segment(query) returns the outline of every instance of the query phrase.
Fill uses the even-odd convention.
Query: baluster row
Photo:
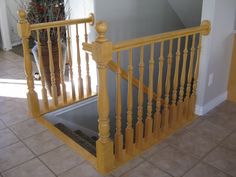
[[[165,41],[161,41],[159,47],[156,47],[155,43],[151,43],[149,46],[150,48],[148,74],[148,87],[146,116],[144,120],[144,97],[145,53],[144,46],[141,46],[139,50],[139,72],[138,97],[137,120],[134,126],[133,123],[133,101],[134,97],[133,90],[133,48],[129,49],[128,79],[127,106],[127,122],[125,132],[125,151],[128,156],[133,155],[134,152],[141,150],[146,147],[155,142],[159,139],[168,135],[175,129],[185,124],[185,123],[193,118],[194,110],[194,106],[196,99],[196,93],[197,79],[201,46],[201,34],[193,34],[182,37],[179,37]],[[121,77],[121,54],[120,50],[117,54],[117,59],[116,92],[116,122],[115,145],[115,155],[118,160],[123,160],[123,145],[122,122],[122,108]],[[196,41],[198,38],[197,55],[196,57]],[[157,63],[155,58],[158,52],[159,50],[159,55]],[[154,90],[154,83],[157,83],[156,88],[156,94]],[[153,110],[153,101],[155,101],[155,110]],[[156,66],[158,69],[157,74],[155,71]],[[164,44],[168,44],[168,50],[166,50],[167,46]]]
[[[75,24],[75,30],[76,54],[76,60],[72,60],[72,35],[71,26],[60,27],[52,28],[48,28],[44,30],[37,30],[35,31],[37,43],[37,54],[39,67],[39,71],[41,78],[41,82],[42,86],[41,90],[42,96],[42,106],[43,110],[47,112],[51,109],[57,108],[60,104],[65,105],[69,102],[73,102],[77,100],[85,97],[82,73],[82,65],[79,34],[79,24]],[[86,96],[92,96],[90,71],[89,54],[85,51],[84,60],[85,64],[86,90]],[[74,70],[73,66],[75,65],[74,62],[78,62],[76,64],[78,72],[77,77],[78,82],[78,86],[77,90],[75,89]],[[66,66],[65,66],[67,60],[69,67],[69,78],[70,88],[68,88],[66,83],[67,81],[65,74]],[[85,22],[84,27],[84,38],[85,42],[88,42],[88,36],[87,25]],[[46,44],[42,43],[42,34],[47,39]],[[71,94],[68,100],[68,93]],[[48,55],[48,58],[45,58],[45,55]],[[49,94],[52,98],[52,102],[50,98]],[[61,42],[64,40],[65,43]],[[45,68],[48,66],[50,68]]]

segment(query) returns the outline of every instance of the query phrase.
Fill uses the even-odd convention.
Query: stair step
[[[58,123],[56,124],[55,125],[56,129],[57,128],[72,139],[77,143],[87,150],[89,152],[95,156],[96,156],[96,147],[93,139],[86,135],[84,133],[78,130],[75,132],[79,132],[78,131],[81,133],[76,133],[71,130],[63,124],[62,123]]]
[[[80,130],[77,130],[73,132],[75,133],[82,138],[87,141],[94,146],[96,146],[96,140],[95,140],[91,137],[90,137],[84,133]]]

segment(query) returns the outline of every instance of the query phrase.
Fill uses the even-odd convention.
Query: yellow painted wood
[[[126,41],[123,41],[113,45],[113,51],[119,51],[128,49],[132,47],[133,48],[140,47],[145,45],[149,45],[152,43],[153,43],[170,40],[173,39],[180,37],[182,37],[192,35],[198,33],[200,33],[204,35],[208,35],[210,33],[211,29],[211,25],[209,21],[208,20],[204,20],[201,24],[200,26],[196,27],[188,28],[170,32],[143,37],[130,40]]]
[[[40,72],[41,78],[42,88],[41,90],[42,94],[43,104],[45,111],[48,111],[49,110],[49,106],[47,93],[45,81],[45,73],[43,65],[42,52],[41,43],[39,35],[39,30],[37,30],[36,33],[37,37],[38,53],[39,62]]]
[[[143,127],[144,129],[143,122],[143,97],[144,91],[143,87],[144,71],[144,47],[142,46],[140,50],[140,56],[139,73],[139,78],[138,95],[138,118],[136,125],[135,140],[136,146],[138,149],[142,149],[143,145]]]
[[[121,74],[120,67],[118,67],[116,78],[116,125],[115,142],[115,156],[117,160],[122,160],[123,158],[123,136],[121,131],[122,125],[122,105],[121,88]],[[118,52],[117,55],[117,65],[120,66],[120,52]]]
[[[99,133],[99,138],[96,144],[97,167],[98,171],[102,173],[108,172],[114,168],[114,161],[115,157],[113,153],[113,142],[110,138],[110,128],[109,121],[110,123],[109,112],[110,110],[109,105],[110,105],[109,101],[107,85],[107,68],[108,64],[112,59],[112,43],[104,36],[107,31],[107,24],[104,22],[98,22],[96,26],[96,31],[97,29],[98,36],[96,40],[93,44],[93,53],[92,51],[93,59],[97,62],[99,87],[98,92],[98,107],[99,123],[98,127]]]
[[[169,91],[170,80],[166,82],[165,99],[163,103],[162,98],[162,89],[164,60],[164,41],[191,35],[198,33],[202,35],[207,35],[210,30],[209,22],[205,21],[200,27],[192,28],[170,33],[167,33],[153,36],[153,38],[147,37],[124,42],[116,45],[112,45],[105,36],[107,29],[107,25],[103,22],[99,22],[96,27],[98,34],[98,36],[95,42],[91,44],[85,43],[88,48],[87,52],[91,51],[98,68],[98,80],[99,84],[98,95],[99,132],[99,140],[96,142],[97,158],[91,158],[94,165],[95,163],[99,172],[103,173],[111,171],[115,167],[132,158],[143,150],[160,141],[157,135],[160,135],[161,121],[161,105],[167,106],[166,98],[169,97]],[[122,144],[115,139],[115,149],[118,145],[120,148],[119,153],[122,154],[127,151],[127,154],[122,161],[115,161],[115,155],[118,160],[117,150],[113,151],[113,142],[110,138],[109,111],[109,100],[107,86],[107,70],[108,66],[117,73],[117,87],[120,88],[121,82],[121,78],[128,80],[128,97],[127,101],[128,105],[127,115],[128,119],[126,131],[126,150],[121,150]],[[139,124],[136,124],[139,140],[140,142],[142,140],[143,126],[139,126],[142,121],[142,111],[143,94],[148,92],[148,102],[155,100],[157,104],[154,119],[154,129],[155,139],[152,138],[150,144],[143,142],[139,147],[137,135],[136,136],[136,147],[133,141],[134,134],[132,125],[133,117],[132,111],[133,107],[133,94],[132,92],[133,86],[139,88],[138,119]],[[18,25],[20,34],[27,34],[26,40],[23,40],[24,51],[26,63],[26,72],[29,91],[30,95],[28,97],[29,103],[33,103],[31,110],[36,117],[39,112],[39,104],[37,110],[37,104],[38,100],[37,95],[34,90],[34,84],[32,78],[32,66],[28,66],[30,61],[29,56],[29,52],[27,44],[26,45],[31,30],[39,29],[43,28],[47,29],[54,27],[66,26],[69,34],[69,38],[67,38],[68,48],[68,59],[71,60],[70,47],[70,34],[68,29],[68,25],[76,21],[68,21],[53,23],[34,25],[24,25],[26,15],[23,14],[24,18],[23,17]],[[153,89],[149,86],[153,85],[153,78],[149,79],[149,84],[147,88],[143,83],[144,64],[143,58],[144,52],[142,47],[147,44],[150,45],[161,40],[161,53],[159,59],[159,71],[157,89],[157,94],[153,92]],[[124,49],[129,49],[130,52],[128,73],[119,67],[120,59],[117,64],[112,63],[112,51],[119,51]],[[141,46],[140,60],[140,64],[139,68],[140,72],[140,76],[139,80],[133,77],[132,54],[132,49],[136,46]],[[116,119],[117,121],[116,134],[118,135],[121,129],[121,90],[117,88],[117,111]],[[69,144],[77,147],[74,149],[80,149],[74,141],[65,136],[61,137]],[[198,73],[196,73],[199,68],[199,61],[197,61],[197,65],[194,71],[194,81],[196,82]],[[173,131],[163,134],[160,138],[165,138],[178,129],[173,129]],[[151,73],[152,69],[152,59],[150,59],[150,68],[149,72]],[[57,108],[65,106],[65,103],[59,103]],[[67,105],[76,102],[76,100],[69,100]],[[84,19],[77,23],[90,23]],[[170,64],[168,64],[167,75],[170,73]],[[24,27],[27,32],[22,33],[22,27]],[[173,57],[169,53],[168,60]],[[79,38],[76,38],[78,46],[79,43]],[[198,50],[198,60],[200,51],[199,52],[200,44]],[[194,97],[191,96],[192,99],[195,105]],[[70,71],[70,75],[73,76],[73,72]],[[53,126],[47,126],[55,130]],[[85,150],[84,150],[85,154],[90,154]],[[72,69],[72,62],[69,61],[70,64]],[[197,93],[193,91],[193,96]],[[153,111],[148,110],[148,114]],[[186,125],[186,121],[181,125]],[[56,133],[61,132],[58,129]],[[39,120],[45,121],[43,118]],[[178,80],[177,75],[175,80]],[[175,106],[175,101],[172,102]],[[168,79],[171,76],[167,76]],[[53,109],[49,109],[50,112]],[[120,138],[119,141],[122,142]],[[197,82],[194,87],[196,91],[195,87]]]
[[[185,109],[184,107],[185,111],[184,110],[185,114],[184,116],[189,120],[191,119],[192,112],[190,112],[191,110],[190,98],[191,96],[191,89],[193,74],[193,67],[194,67],[193,65],[195,53],[195,47],[196,35],[193,35],[191,47],[190,59],[188,71],[188,77],[187,82],[186,95],[184,103],[185,101]]]
[[[64,104],[67,104],[67,97],[66,88],[64,76],[64,71],[65,67],[64,69],[65,66],[64,65],[62,53],[61,40],[60,31],[60,27],[57,27],[57,39],[58,47],[59,61],[60,77],[61,85],[62,95],[62,99]]]
[[[69,26],[67,26],[67,44],[68,48],[67,53],[67,57],[69,64],[70,68],[69,66],[69,71],[71,86],[71,92],[72,100],[74,101],[76,100],[75,89],[73,74],[73,66],[71,52],[71,38]]]
[[[184,88],[186,80],[186,66],[188,54],[188,44],[189,36],[186,36],[185,39],[185,46],[183,54],[183,62],[181,74],[181,80],[179,94],[179,98],[177,106],[178,106],[178,123],[180,124],[185,121],[184,112]]]
[[[91,89],[91,79],[90,75],[89,60],[89,55],[86,51],[85,53],[86,67],[86,86],[87,96],[90,96],[92,92]],[[85,27],[85,41],[87,44],[88,40],[87,25],[85,22],[84,26],[85,24],[84,29]]]
[[[192,95],[190,101],[191,107],[191,111],[189,111],[193,114],[191,115],[193,116],[189,115],[191,120],[192,118],[190,117],[194,117],[195,107],[197,94],[196,93],[197,88],[197,84],[199,72],[200,58],[201,54],[202,40],[202,36],[203,35],[199,34],[199,40],[197,50],[197,58],[196,65],[194,70],[193,85]]]
[[[236,102],[236,33],[234,36],[234,45],[232,57],[231,63],[231,67],[230,72],[228,84],[228,100]]]
[[[153,87],[154,63],[154,43],[150,45],[151,49],[150,52],[149,69],[149,79],[148,96],[147,111],[147,115],[145,121],[145,140],[147,143],[151,143],[152,137],[152,129],[153,123],[152,114],[152,110],[153,92]]]
[[[156,107],[156,111],[154,117],[154,135],[156,138],[161,135],[161,127],[162,129],[161,120],[162,119],[161,112],[161,107],[162,91],[163,75],[164,57],[164,42],[162,41],[161,43],[160,50],[159,65],[158,70],[158,74],[157,91],[157,96]]]
[[[27,96],[29,112],[29,114],[36,118],[40,115],[40,110],[39,105],[38,96],[34,89],[34,83],[32,71],[32,65],[30,56],[29,43],[30,29],[30,25],[27,20],[25,11],[21,10],[18,13],[19,19],[18,26],[17,24],[18,32],[18,33],[22,40],[24,57],[24,64],[26,77],[28,89]]]
[[[172,56],[173,46],[173,40],[170,40],[169,44],[169,48],[167,64],[167,71],[165,85],[165,92],[164,101],[163,118],[163,126],[162,124],[164,132],[167,132],[169,129],[169,118],[171,123],[172,119],[173,118],[169,116],[169,102],[170,88],[171,74],[171,70],[173,55]]]
[[[50,122],[44,117],[41,116],[37,119],[36,120],[45,127],[59,139],[61,140],[76,152],[86,160],[93,166],[96,167],[96,157],[94,156],[81,146],[72,139],[66,135],[58,129]]]
[[[78,72],[78,95],[79,99],[82,99],[84,97],[84,93],[83,82],[81,68],[81,63],[80,48],[79,38],[78,23],[76,26],[76,40],[77,52],[77,56]]]
[[[91,23],[89,24],[94,25],[95,20],[94,18],[94,14],[90,13],[90,16],[88,18],[76,19],[71,19],[59,21],[49,22],[33,24],[30,25],[30,30],[32,31],[36,30],[40,30],[50,28],[55,28],[60,27],[69,26],[77,24]]]
[[[53,56],[52,51],[52,45],[50,33],[50,28],[48,28],[47,31],[48,43],[49,59],[50,70],[51,84],[51,91],[53,102],[54,107],[56,107],[58,104],[58,97],[56,83],[55,75],[54,64]]]
[[[129,57],[128,74],[128,86],[127,103],[127,125],[125,133],[125,146],[126,152],[128,155],[132,155],[133,153],[134,148],[133,144],[134,132],[132,125],[133,117],[133,87],[132,83],[133,77],[133,53],[132,49],[133,48],[129,49]]]
[[[117,72],[117,68],[119,67],[115,62],[111,61],[108,63],[109,69],[110,69],[114,72]],[[121,68],[120,67],[121,73],[121,77],[126,80],[128,80],[128,72]],[[133,86],[137,88],[139,88],[139,79],[138,79],[133,76],[132,81]],[[148,87],[143,84],[143,92],[146,94],[148,94]],[[157,94],[153,92],[153,99],[156,100]]]
[[[175,61],[174,78],[173,88],[172,93],[172,97],[170,109],[170,116],[172,120],[171,122],[170,120],[170,126],[171,128],[175,128],[175,126],[178,120],[176,119],[178,118],[177,113],[177,104],[176,106],[177,98],[177,93],[179,77],[179,65],[181,53],[180,54],[181,38],[178,38],[177,45],[176,57]]]

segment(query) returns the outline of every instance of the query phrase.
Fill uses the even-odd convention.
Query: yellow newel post
[[[34,83],[32,71],[32,65],[30,57],[29,48],[29,42],[30,30],[30,26],[26,18],[27,15],[25,11],[21,10],[19,12],[18,10],[19,21],[17,25],[19,36],[21,37],[23,46],[24,58],[25,72],[27,81],[28,89],[27,96],[29,112],[34,118],[39,116],[40,112],[39,105],[38,97],[37,94],[34,89]]]
[[[98,97],[98,103],[99,125],[99,138],[97,142],[96,141],[97,168],[98,170],[103,173],[110,171],[114,166],[114,165],[113,142],[111,141],[110,136],[110,129],[109,110],[110,112],[109,105],[109,101],[107,85],[107,70],[108,62],[112,60],[112,44],[105,36],[107,29],[108,28],[106,23],[104,22],[98,22],[96,25],[96,30],[98,34],[98,36],[96,40],[93,44],[93,51],[92,53],[93,57],[97,64],[98,72],[98,80],[99,84]]]

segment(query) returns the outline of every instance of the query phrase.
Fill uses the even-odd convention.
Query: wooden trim
[[[232,57],[231,63],[231,67],[230,72],[228,84],[228,100],[236,102],[236,76],[235,78],[236,74],[236,33],[234,36],[234,45]]]
[[[72,19],[59,21],[42,23],[34,24],[30,25],[30,30],[32,31],[36,30],[40,30],[50,28],[52,28],[66,26],[85,23],[90,23],[92,26],[94,23],[94,16],[93,14],[89,14],[91,15],[87,18],[79,19]]]
[[[118,68],[119,68],[121,73],[121,77],[126,80],[128,80],[128,73],[123,69],[118,66],[115,62],[111,61],[108,64],[109,70],[110,68],[113,72],[117,73]],[[134,87],[139,88],[139,80],[134,77],[133,76],[132,81],[133,86],[136,86]],[[148,94],[148,87],[144,85],[143,86],[143,92],[146,94]],[[157,96],[157,94],[153,92],[153,99],[156,100]]]
[[[169,40],[171,40],[177,38],[191,35],[199,33],[205,35],[209,34],[210,30],[211,30],[210,23],[209,21],[203,21],[201,25],[201,26],[189,28],[184,29],[170,32],[163,33],[161,34],[153,35],[145,37],[138,38],[126,41],[120,42],[116,44],[113,45],[113,51],[117,51],[126,50],[130,48],[134,48],[146,45],[153,43]]]
[[[94,156],[81,146],[78,144],[72,139],[66,135],[58,129],[51,123],[43,117],[41,116],[35,119],[35,120],[41,124],[45,127],[59,139],[63,141],[64,143],[70,147],[76,152],[80,155],[85,159],[89,161],[92,166],[94,166],[95,169],[96,167],[96,157]]]

